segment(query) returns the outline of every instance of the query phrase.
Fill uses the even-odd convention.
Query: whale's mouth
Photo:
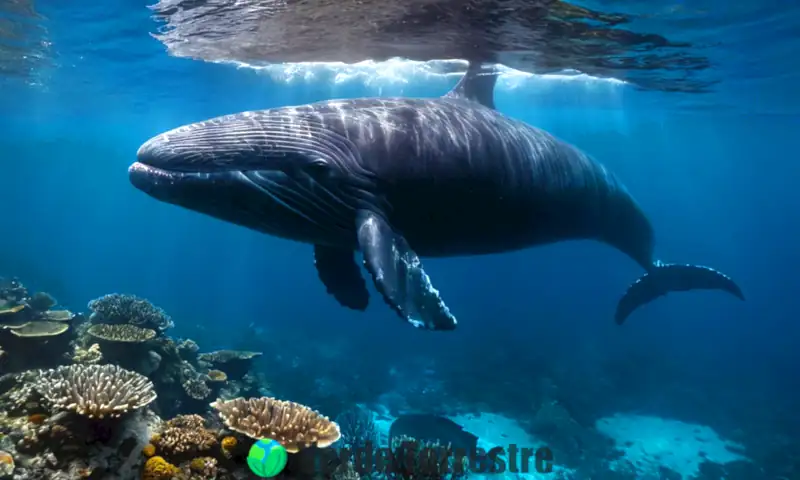
[[[129,174],[133,176],[140,176],[145,175],[152,178],[159,178],[170,179],[184,175],[186,172],[174,172],[160,168],[150,166],[146,164],[136,161],[129,168]]]
[[[197,172],[175,171],[153,166],[137,161],[130,166],[128,170],[129,178],[130,182],[138,189],[147,193],[152,196],[165,199],[176,188],[209,181],[220,175],[225,175],[224,172],[208,173],[210,172]]]

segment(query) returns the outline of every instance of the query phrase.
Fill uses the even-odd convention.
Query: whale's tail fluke
[[[744,301],[744,296],[740,288],[730,277],[710,267],[691,265],[657,263],[652,270],[641,277],[630,286],[618,304],[615,317],[616,323],[621,325],[634,310],[670,292],[700,289],[721,290],[731,294]]]

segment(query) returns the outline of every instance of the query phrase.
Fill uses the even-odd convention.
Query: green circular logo
[[[282,471],[286,465],[288,456],[286,449],[277,441],[270,439],[260,439],[251,446],[247,459],[248,466],[255,475],[264,478],[274,477]]]

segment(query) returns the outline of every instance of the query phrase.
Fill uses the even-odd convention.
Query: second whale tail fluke
[[[615,317],[616,324],[621,325],[634,310],[669,292],[693,290],[697,289],[722,290],[744,301],[744,296],[739,286],[728,276],[710,267],[682,264],[669,264],[657,263],[652,270],[641,277],[630,286],[618,304]]]

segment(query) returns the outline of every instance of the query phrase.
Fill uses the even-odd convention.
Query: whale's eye
[[[328,166],[328,162],[325,160],[321,158],[314,158],[309,161],[308,167],[313,170],[320,169],[324,169]]]
[[[311,158],[305,166],[304,170],[309,174],[316,177],[327,176],[330,172],[329,163],[325,159],[319,158]]]

